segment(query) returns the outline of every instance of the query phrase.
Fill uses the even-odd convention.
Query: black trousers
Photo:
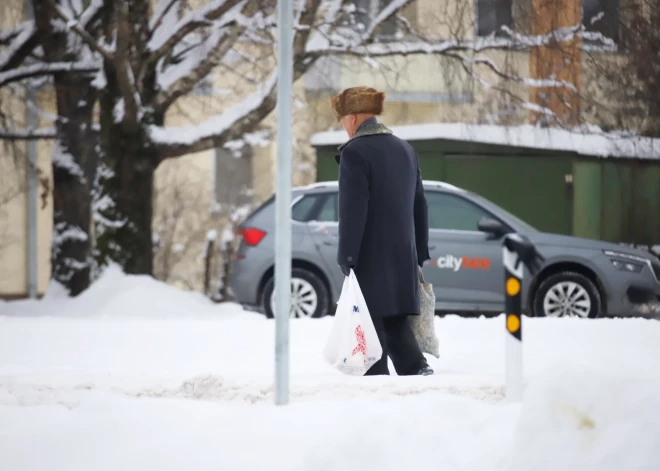
[[[393,364],[398,375],[416,375],[421,368],[428,365],[408,322],[407,315],[387,317],[372,317],[383,351],[382,358],[368,370],[364,375],[389,375],[388,356],[392,359]]]

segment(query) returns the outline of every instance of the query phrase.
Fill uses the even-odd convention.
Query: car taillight
[[[262,240],[266,236],[266,232],[259,229],[253,228],[246,228],[238,231],[238,235],[243,238],[245,243],[250,246],[257,246]]]

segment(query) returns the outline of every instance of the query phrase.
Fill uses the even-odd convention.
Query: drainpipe
[[[38,275],[37,244],[37,220],[38,216],[37,209],[37,150],[36,141],[32,139],[27,139],[27,155],[28,159],[27,178],[27,280],[28,296],[34,300],[37,296],[37,279]],[[28,81],[26,88],[27,103],[26,112],[27,126],[29,130],[37,129],[38,119],[35,108],[36,94],[32,84]],[[25,10],[28,20],[34,20],[34,16],[32,6],[30,0],[25,0]]]

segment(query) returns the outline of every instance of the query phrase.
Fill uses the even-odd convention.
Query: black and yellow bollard
[[[544,260],[529,239],[518,234],[509,234],[504,238],[503,247],[503,261],[505,273],[504,285],[505,291],[506,347],[506,396],[508,401],[521,401],[523,394],[523,362],[522,339],[522,295],[524,271],[525,266],[533,276],[540,270]]]
[[[522,285],[524,270],[517,253],[509,248],[505,242],[503,249],[503,257],[505,276],[505,308],[506,330],[506,396],[509,401],[522,401],[522,373],[523,367],[522,344]]]

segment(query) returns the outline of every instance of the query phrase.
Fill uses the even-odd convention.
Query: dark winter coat
[[[353,138],[339,148],[342,153],[336,157],[339,163],[339,236],[338,261],[340,265],[355,266],[355,272],[368,307],[372,316],[389,316],[403,314],[419,314],[418,265],[429,259],[428,244],[428,219],[427,208],[417,156],[410,144],[392,135],[391,131],[373,119],[364,121]]]

